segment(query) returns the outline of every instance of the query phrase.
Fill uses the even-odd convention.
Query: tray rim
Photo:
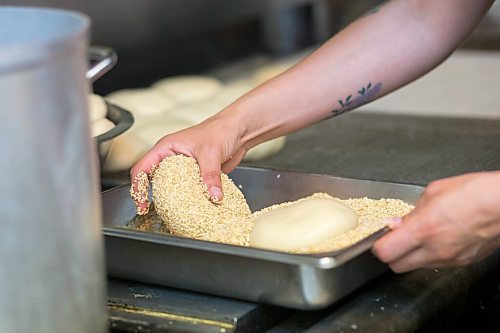
[[[233,245],[186,238],[167,234],[137,230],[116,226],[102,226],[103,235],[110,237],[125,238],[132,239],[136,241],[146,242],[169,246],[174,246],[192,249],[201,251],[205,251],[269,261],[287,264],[312,266],[319,269],[326,270],[335,268],[343,264],[370,249],[374,241],[391,230],[387,226],[364,238],[348,247],[334,251],[328,252],[307,254],[295,253],[290,253]],[[424,189],[422,185],[407,183],[382,181],[334,176],[335,175],[312,173],[282,169],[245,166],[239,166],[237,169],[255,171],[264,170],[278,172],[283,172],[318,177],[327,177],[342,180],[376,182],[401,186],[408,186],[413,188]],[[123,188],[130,189],[130,183],[126,183],[106,190],[101,193],[101,198],[110,195],[114,192],[123,191]]]

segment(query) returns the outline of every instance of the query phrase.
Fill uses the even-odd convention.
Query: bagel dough
[[[150,147],[145,141],[140,139],[132,129],[132,128],[112,140],[111,146],[102,167],[103,171],[112,172],[120,171],[129,169],[140,159],[143,154],[147,152]]]
[[[89,102],[89,107],[90,121],[93,122],[106,117],[107,113],[107,107],[105,103],[105,100],[100,96],[96,94],[90,94],[88,98]]]
[[[357,215],[351,208],[340,202],[332,198],[324,198],[312,196],[289,203],[272,206],[262,210],[254,214],[256,220],[250,236],[250,246],[278,251],[283,251],[288,252],[303,248],[307,248],[326,240],[337,236],[357,226]]]
[[[250,233],[253,223],[253,216],[243,195],[238,188],[229,178],[226,174],[221,174],[222,187],[224,194],[224,199],[216,203],[210,200],[205,186],[202,181],[198,164],[194,158],[181,155],[174,155],[164,159],[153,173],[152,180],[152,188],[153,200],[156,211],[165,224],[168,231],[174,235],[202,240],[248,246]]]
[[[232,103],[250,91],[255,88],[255,82],[248,80],[241,80],[239,81],[232,82],[225,85],[219,90],[215,96],[213,96],[213,100],[218,101],[226,106],[230,105]]]
[[[254,80],[259,84],[263,83],[279,75],[287,70],[294,65],[292,64],[294,63],[274,63],[276,64],[272,64],[266,65],[256,70],[256,71],[254,75]]]
[[[148,88],[139,88],[137,89],[125,89],[116,91],[106,96],[106,99],[112,103],[115,104],[132,113],[136,119],[140,121],[144,118],[161,115],[173,108],[177,104],[174,100],[155,90]]]
[[[150,148],[154,146],[161,138],[168,134],[174,133],[181,130],[193,125],[189,122],[174,115],[168,114],[157,117],[152,118],[139,124],[136,129],[136,133],[137,137],[147,143]]]
[[[282,150],[285,145],[286,139],[287,137],[283,136],[278,138],[262,143],[250,149],[246,154],[243,159],[243,161],[255,161],[264,159],[273,155],[277,153]]]
[[[223,102],[216,100],[208,100],[206,101],[196,102],[183,105],[170,112],[169,114],[175,117],[183,120],[190,123],[192,126],[200,123],[222,110],[228,105]]]
[[[113,122],[106,118],[101,118],[91,123],[91,131],[92,137],[95,137],[109,131],[110,130],[116,126]]]
[[[107,158],[103,167],[103,171],[112,172],[130,169],[136,162],[164,136],[178,131],[191,126],[191,123],[166,113],[166,115],[152,117],[145,119],[139,123],[134,123],[132,127],[126,132],[114,139]]]
[[[169,97],[180,103],[188,103],[208,99],[214,95],[222,87],[222,83],[217,79],[207,76],[187,75],[185,76],[175,76],[162,79],[152,85],[153,90],[159,91]]]

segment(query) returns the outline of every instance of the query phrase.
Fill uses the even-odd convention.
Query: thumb
[[[207,188],[211,200],[215,202],[221,201],[223,198],[222,186],[221,181],[221,165],[220,160],[213,155],[209,155],[207,156],[196,158],[200,168],[200,173],[203,181]]]

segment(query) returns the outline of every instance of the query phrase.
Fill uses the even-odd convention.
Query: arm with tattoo
[[[258,144],[354,109],[399,88],[423,75],[435,67],[450,55],[460,42],[474,27],[491,5],[494,0],[394,0],[386,3],[376,11],[359,19],[337,34],[309,56],[282,74],[272,79],[248,93],[219,113],[193,128],[164,137],[136,164],[131,173],[132,179],[141,171],[149,172],[151,166],[157,164],[166,156],[179,153],[196,157],[205,183],[213,196],[220,197],[220,170],[227,172],[237,165],[247,150]]]

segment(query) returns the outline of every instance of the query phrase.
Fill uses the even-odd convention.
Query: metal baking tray
[[[103,192],[103,214],[107,269],[110,276],[256,302],[260,302],[292,308],[310,310],[326,307],[387,270],[387,266],[376,259],[369,250],[375,240],[388,230],[383,229],[347,248],[335,252],[309,255],[284,253],[196,240],[121,228],[135,217],[135,209],[128,193],[129,186],[121,186]],[[239,167],[229,175],[237,185],[240,185],[252,211],[274,204],[296,199],[318,192],[325,192],[340,198],[358,197],[381,198],[396,198],[414,204],[423,190],[420,186],[404,184],[341,178],[325,175],[244,167]]]

